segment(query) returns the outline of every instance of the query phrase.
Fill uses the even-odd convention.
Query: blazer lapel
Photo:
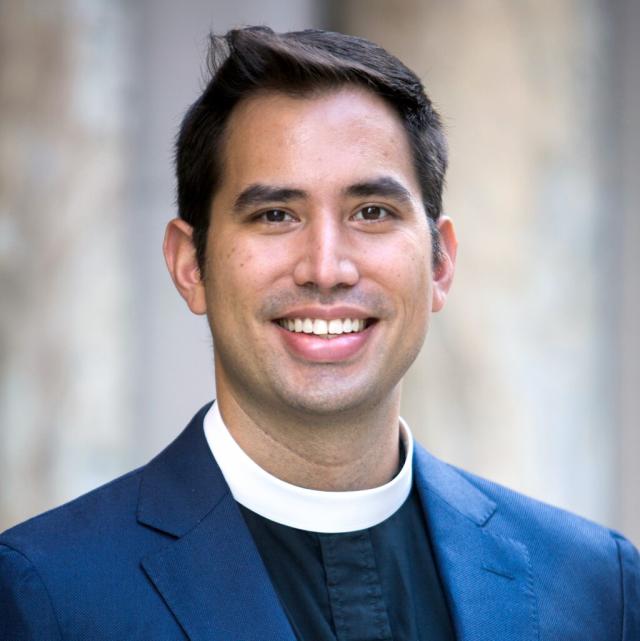
[[[527,548],[520,542],[491,533],[487,526],[496,509],[496,505],[454,469],[428,454],[424,449],[417,447],[414,461],[416,482],[422,501],[436,559],[458,641],[534,641],[538,639],[538,615]]]
[[[295,641],[295,637],[240,512],[208,447],[201,427],[207,405],[194,418],[182,434],[144,469],[138,505],[138,522],[171,535],[175,539],[142,560],[142,567],[191,641]],[[489,523],[497,506],[455,470],[416,446],[414,465],[416,483],[423,503],[435,555],[458,641],[535,641],[538,637],[538,618],[528,553],[523,544],[490,531]]]
[[[210,453],[202,428],[202,421],[208,406],[197,414],[183,433],[144,470],[138,506],[138,520],[143,524],[170,534],[177,538],[163,548],[145,557],[141,562],[146,573],[189,638],[194,641],[295,641],[295,637],[237,505],[233,499],[218,467]]]

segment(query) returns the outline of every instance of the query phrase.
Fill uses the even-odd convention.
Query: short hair
[[[438,229],[435,224],[441,214],[444,179],[447,166],[447,148],[441,120],[417,76],[398,59],[376,44],[359,37],[315,29],[277,34],[265,26],[233,29],[223,36],[210,35],[208,66],[210,77],[202,94],[187,111],[177,137],[175,154],[178,213],[193,229],[193,240],[200,273],[205,274],[207,236],[210,219],[211,202],[222,178],[226,123],[238,103],[259,92],[272,91],[301,97],[347,85],[364,87],[384,99],[399,115],[409,140],[424,207],[430,223],[435,265],[439,262],[441,254]]]

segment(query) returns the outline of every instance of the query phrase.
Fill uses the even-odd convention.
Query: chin
[[[340,389],[340,383],[336,383],[335,378],[332,385],[323,388],[316,385],[313,390],[291,390],[287,392],[281,389],[280,394],[282,403],[290,410],[297,411],[304,415],[322,417],[365,411],[377,405],[380,398],[390,398],[390,389],[383,393],[378,389],[362,385],[355,389]]]

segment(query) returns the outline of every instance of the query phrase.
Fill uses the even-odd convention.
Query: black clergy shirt
[[[306,531],[277,523],[255,513],[241,505],[241,510],[293,629],[299,641],[454,641],[455,637],[436,567],[420,500],[414,485],[405,503],[391,516],[375,526],[360,531],[332,534]]]

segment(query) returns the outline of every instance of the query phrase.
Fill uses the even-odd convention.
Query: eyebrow
[[[255,183],[243,190],[236,198],[233,207],[234,211],[239,212],[245,209],[275,202],[288,202],[308,198],[308,192],[301,189],[281,186],[272,186],[259,183]],[[378,196],[394,199],[403,202],[412,202],[411,192],[393,177],[385,176],[355,183],[345,188],[343,194],[352,197],[366,198]]]
[[[380,196],[403,202],[411,202],[413,199],[410,191],[394,178],[387,176],[361,182],[351,185],[345,189],[346,195],[354,197],[366,198]]]
[[[251,185],[242,191],[237,197],[234,203],[233,209],[238,212],[250,207],[254,207],[272,202],[288,202],[292,200],[307,198],[308,193],[302,190],[293,188],[275,186],[271,186],[257,183]]]

